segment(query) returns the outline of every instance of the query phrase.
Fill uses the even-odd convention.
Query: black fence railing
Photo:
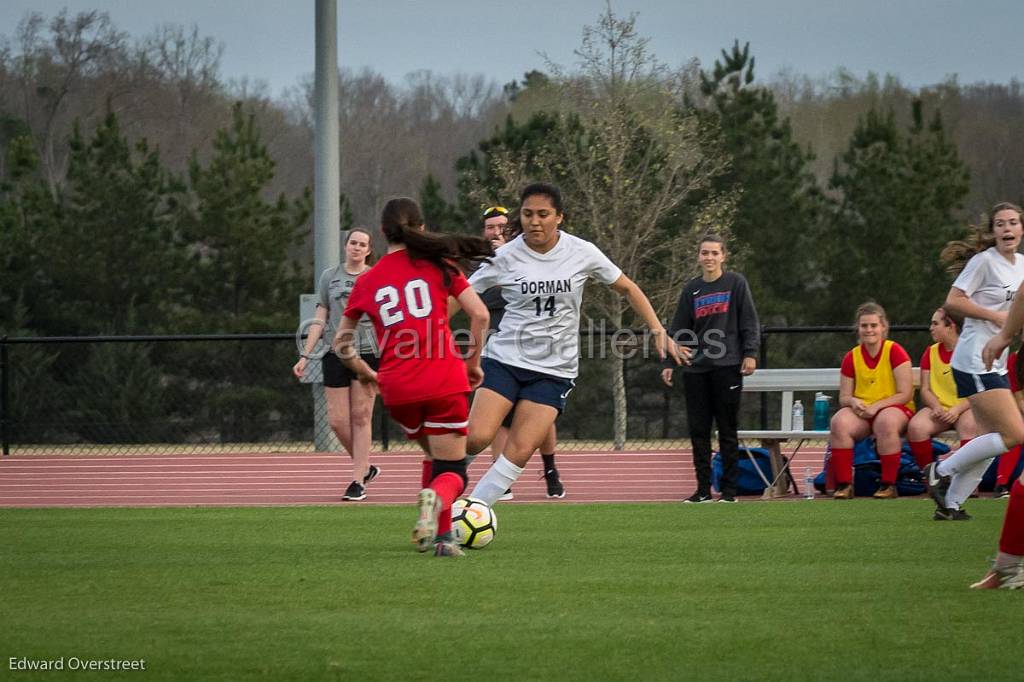
[[[240,334],[96,337],[0,338],[0,443],[4,455],[79,453],[113,454],[255,452],[295,452],[339,449],[328,426],[320,385],[299,383],[290,371],[297,357],[294,334]],[[559,424],[559,450],[612,448],[614,433],[612,375],[617,359],[615,334],[591,329],[581,332],[580,378]],[[649,354],[637,352],[623,361],[628,413],[628,449],[673,449],[687,446],[687,428],[680,381],[670,390],[660,380],[661,363]],[[760,367],[836,367],[841,357],[855,342],[850,327],[767,327],[762,328]],[[778,422],[778,401],[763,395],[760,401],[746,399],[740,418],[741,429]],[[392,425],[378,403],[373,426],[374,449],[383,450],[409,447],[397,426]],[[892,337],[906,347],[915,363],[929,341],[926,326],[893,326]]]

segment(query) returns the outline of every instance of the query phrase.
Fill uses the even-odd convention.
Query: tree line
[[[912,91],[893,77],[859,80],[842,71],[825,83],[784,75],[758,81],[750,48],[735,41],[711,67],[661,64],[635,29],[635,16],[620,17],[608,9],[583,33],[576,70],[550,63],[501,88],[481,77],[416,74],[400,87],[371,72],[340,74],[342,225],[373,224],[385,199],[400,193],[419,197],[432,228],[475,231],[481,207],[498,202],[514,205],[517,189],[528,179],[545,178],[562,184],[568,204],[567,229],[593,240],[647,290],[664,318],[671,314],[680,283],[696,272],[694,245],[700,234],[712,229],[729,239],[732,263],[749,278],[763,321],[775,324],[846,324],[858,302],[873,297],[887,307],[894,322],[924,322],[950,284],[937,253],[995,200],[1021,200],[1024,101],[1019,84],[963,86],[954,81]],[[0,334],[29,335],[284,331],[295,328],[298,295],[311,287],[312,82],[308,79],[277,100],[259,82],[225,82],[218,70],[222,47],[193,27],[167,26],[134,41],[98,11],[49,18],[29,13],[0,53]],[[594,290],[586,313],[615,327],[632,324],[620,301]],[[626,431],[626,391],[621,364],[610,367],[618,434]]]
[[[4,258],[26,262],[33,251],[21,244],[32,235],[49,246],[44,269],[72,266],[82,236],[106,229],[108,237],[87,240],[93,249],[133,236],[115,249],[155,277],[131,251],[145,251],[160,264],[204,263],[205,274],[189,281],[226,283],[211,263],[213,251],[259,249],[282,261],[280,281],[267,286],[288,291],[286,329],[294,315],[294,295],[311,286],[309,223],[301,209],[312,181],[311,79],[275,100],[258,81],[227,82],[220,73],[221,46],[195,28],[168,25],[134,41],[99,11],[48,18],[33,12],[5,40],[0,55],[0,204],[6,217],[3,224]],[[941,275],[923,262],[941,240],[958,234],[996,199],[1020,200],[1024,137],[1024,100],[1019,83],[961,85],[954,80],[914,91],[892,77],[858,79],[842,70],[823,82],[787,73],[759,81],[749,49],[737,42],[706,70],[693,63],[645,72],[649,85],[674,89],[671,102],[691,127],[692,149],[725,162],[663,222],[691,225],[701,219],[723,224],[770,320],[788,323],[845,322],[837,312],[870,293],[864,284],[910,267],[907,292],[893,291],[894,318],[905,323],[924,319]],[[500,88],[481,77],[416,74],[397,86],[370,72],[340,74],[342,185],[347,222],[373,225],[384,199],[398,193],[422,198],[433,223],[448,229],[473,230],[480,203],[514,198],[480,170],[500,148],[532,158],[562,131],[584,130],[562,116],[566,102],[602,75],[548,65]],[[276,208],[280,196],[293,207],[289,234],[277,241],[230,232],[211,205],[198,217],[200,173],[226,173],[222,133],[240,134],[237,117],[247,120],[265,155],[254,198]],[[5,259],[1,320],[8,330],[22,289],[39,334],[96,332],[99,325],[123,331],[127,308],[142,305],[152,287],[143,280],[102,285],[106,302],[119,301],[117,314],[98,314],[95,301],[83,301],[81,323],[49,318],[53,305],[36,305],[32,289],[47,288]],[[118,176],[97,174],[90,163],[113,162],[96,149],[117,139],[149,187],[162,184],[151,208],[104,210],[100,186]],[[253,253],[222,265],[235,270],[232,309],[237,315],[247,311],[246,296],[266,311],[281,301],[264,293],[246,261],[262,258]],[[607,216],[599,203],[587,202],[588,216],[576,205],[577,229],[598,231]],[[93,216],[111,216],[104,226],[90,225],[86,206],[65,210],[77,196],[95,192]],[[148,309],[135,317],[136,329],[162,330],[161,316]],[[829,293],[818,306],[806,306],[799,294],[817,288]],[[893,235],[881,261],[872,253],[880,235]],[[129,280],[139,275],[111,257],[111,270]],[[183,293],[153,297],[187,309]],[[199,329],[194,311],[172,325]],[[193,302],[211,306],[217,321],[224,297]],[[166,247],[180,252],[167,259],[155,254]],[[65,239],[43,237],[46,229],[57,229]],[[546,170],[527,160],[523,173]],[[559,142],[567,160],[580,156]],[[55,271],[49,280],[69,281]],[[628,39],[646,44],[634,31]]]

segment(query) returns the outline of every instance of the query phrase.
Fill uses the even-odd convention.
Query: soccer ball
[[[493,509],[481,501],[471,498],[462,498],[455,501],[452,506],[452,529],[455,540],[464,547],[476,549],[482,548],[489,544],[494,538],[497,526],[497,520]]]

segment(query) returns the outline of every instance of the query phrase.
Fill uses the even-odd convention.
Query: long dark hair
[[[381,215],[382,230],[388,243],[404,245],[409,256],[414,259],[430,261],[443,272],[445,285],[450,284],[452,275],[471,269],[493,256],[494,252],[489,240],[477,236],[430,233],[424,231],[424,219],[418,203],[411,198],[401,197],[387,201]]]
[[[942,315],[944,323],[955,328],[958,335],[961,333],[964,321],[964,316],[954,313],[942,306],[941,306],[935,310]]]
[[[947,271],[954,276],[958,275],[971,257],[995,245],[994,224],[994,218],[1000,212],[1006,210],[1013,210],[1024,219],[1024,213],[1020,207],[1010,202],[1000,202],[993,207],[988,217],[987,228],[979,226],[970,225],[971,233],[966,240],[949,241],[940,254],[940,259],[946,266]]]

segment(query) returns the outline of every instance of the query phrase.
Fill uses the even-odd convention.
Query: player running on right
[[[980,234],[979,246],[990,245],[984,250],[977,249],[953,284],[944,307],[966,318],[964,329],[953,355],[951,363],[959,397],[967,397],[976,418],[989,432],[975,438],[942,462],[926,467],[928,489],[940,508],[947,508],[947,495],[960,495],[962,490],[972,491],[990,459],[1024,442],[1024,421],[1013,397],[1006,376],[1006,349],[1012,337],[1024,327],[1024,297],[1015,297],[1024,275],[1024,256],[1017,253],[1022,236],[1021,209],[1013,204],[999,203],[991,211],[987,232]],[[999,544],[999,552],[989,572],[970,587],[978,589],[1024,588],[1024,487],[1019,480],[1013,486]],[[972,247],[959,241],[948,246],[943,255],[953,261],[962,260]]]

